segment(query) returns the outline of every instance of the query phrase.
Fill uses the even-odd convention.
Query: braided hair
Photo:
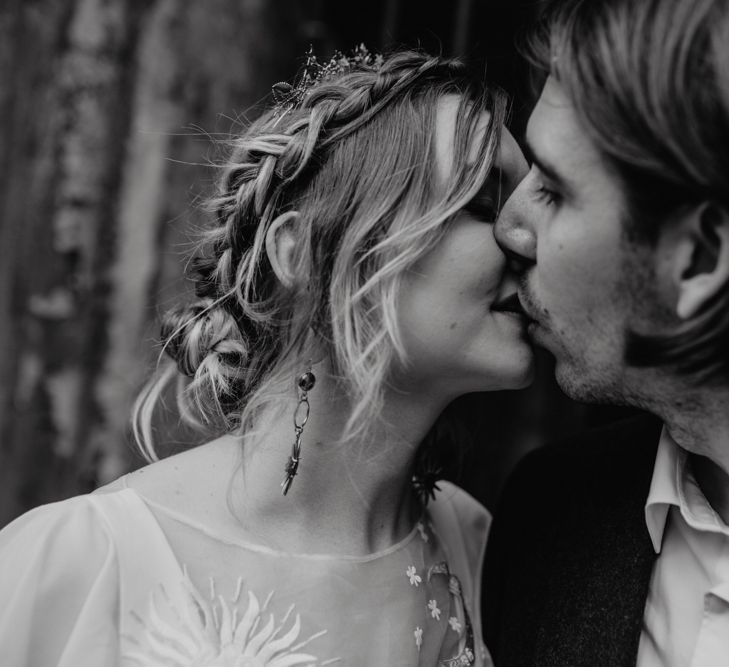
[[[461,60],[427,55],[419,51],[399,51],[383,58],[377,67],[360,63],[315,83],[295,106],[268,109],[234,140],[215,195],[208,202],[216,222],[204,233],[193,266],[197,301],[168,312],[162,324],[163,349],[171,361],[160,368],[140,396],[135,407],[135,435],[146,458],[156,460],[150,418],[166,384],[176,379],[179,412],[187,421],[209,430],[248,432],[260,411],[280,398],[272,390],[300,370],[314,344],[324,349],[335,374],[353,405],[344,439],[361,435],[378,416],[388,375],[394,361],[407,362],[397,324],[397,296],[402,274],[438,242],[454,215],[479,191],[494,161],[506,112],[506,96],[470,74]],[[274,274],[265,249],[266,232],[277,216],[296,211],[293,284],[284,286]],[[459,99],[453,166],[448,183],[438,183],[434,150],[435,119],[439,101],[449,94]],[[475,164],[466,162],[472,144],[480,146]],[[485,111],[489,118],[485,132],[476,132]]]

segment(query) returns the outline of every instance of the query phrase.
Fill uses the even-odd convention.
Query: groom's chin
[[[621,405],[626,403],[625,398],[619,388],[619,384],[609,371],[601,371],[586,364],[570,363],[557,358],[555,368],[555,379],[563,393],[573,400],[582,403],[610,405]]]

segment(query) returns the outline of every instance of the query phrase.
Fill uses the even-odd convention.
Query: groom
[[[555,355],[557,380],[564,391],[578,401],[630,405],[651,415],[537,450],[523,460],[507,484],[495,517],[485,568],[485,637],[497,666],[729,666],[729,3],[725,0],[567,0],[547,15],[539,54],[548,76],[525,133],[532,169],[505,205],[494,233],[521,272],[520,298],[535,342]]]

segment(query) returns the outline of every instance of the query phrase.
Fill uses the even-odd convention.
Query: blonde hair
[[[406,50],[385,57],[379,67],[356,66],[317,83],[293,109],[269,109],[233,142],[232,156],[224,168],[217,195],[209,201],[218,223],[205,233],[195,265],[197,302],[169,312],[162,323],[164,350],[173,361],[160,367],[136,402],[135,433],[142,452],[150,461],[158,458],[152,440],[151,415],[167,384],[176,380],[178,409],[187,422],[212,430],[250,431],[262,409],[283,398],[272,390],[283,383],[293,388],[295,374],[302,371],[313,342],[323,346],[336,376],[352,402],[344,440],[366,433],[380,411],[385,383],[394,360],[407,361],[397,324],[397,297],[402,274],[435,245],[453,217],[482,188],[494,161],[506,112],[506,96],[469,74],[461,61]],[[265,236],[273,219],[288,211],[298,211],[293,286],[282,285],[274,275],[265,250]],[[459,98],[452,172],[447,184],[438,183],[434,147],[435,118],[440,99],[450,94]],[[484,134],[476,134],[485,111],[489,118]],[[478,143],[476,162],[468,163],[469,148]]]

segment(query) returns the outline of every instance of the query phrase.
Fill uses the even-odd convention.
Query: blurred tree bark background
[[[0,527],[29,507],[88,491],[143,463],[132,444],[129,418],[132,401],[156,361],[157,314],[188,294],[183,273],[193,231],[206,222],[196,203],[214,180],[214,139],[231,131],[238,120],[252,116],[274,82],[292,78],[309,44],[324,58],[335,48],[347,50],[363,40],[371,48],[408,44],[488,62],[488,74],[514,95],[514,131],[521,133],[529,106],[523,67],[512,46],[516,29],[528,18],[534,3],[487,0],[430,3],[396,0],[352,4],[322,0],[5,0],[0,6],[0,402]],[[521,454],[551,438],[614,415],[568,402],[553,385],[549,359],[541,355],[539,380],[525,392],[465,396],[455,408],[474,437],[459,480],[473,494],[492,507],[508,471]]]

